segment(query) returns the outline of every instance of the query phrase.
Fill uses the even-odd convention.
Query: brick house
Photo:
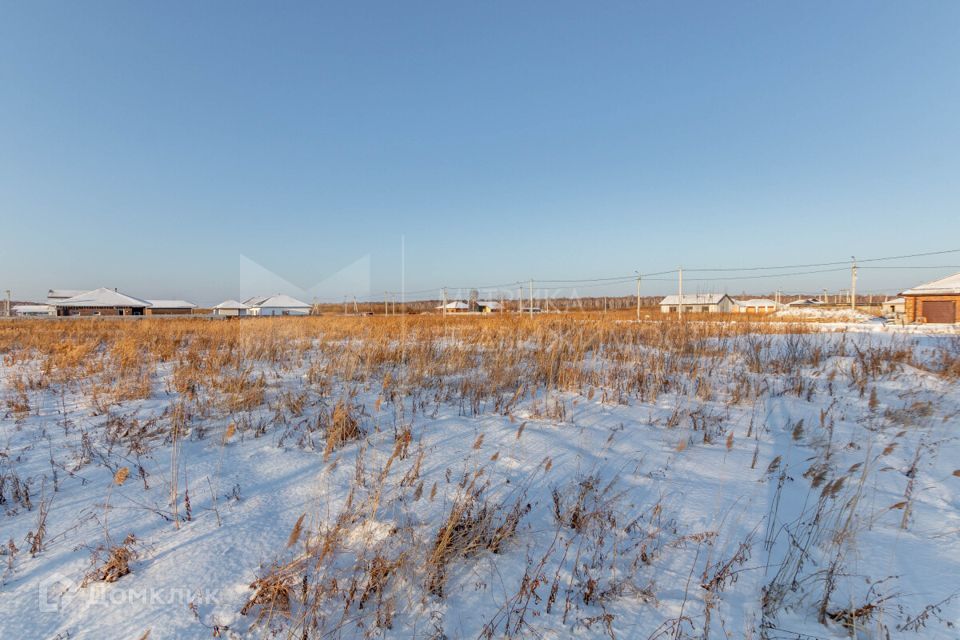
[[[915,287],[901,293],[904,300],[905,318],[907,322],[944,323],[960,323],[960,273]]]
[[[149,302],[121,293],[113,289],[100,288],[67,298],[51,300],[50,304],[55,310],[55,315],[60,316],[142,316],[150,306]]]

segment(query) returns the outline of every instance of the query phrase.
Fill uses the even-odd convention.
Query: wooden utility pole
[[[854,310],[856,309],[856,293],[857,271],[857,266],[855,257],[851,257],[853,261],[851,269],[851,309]]]
[[[640,295],[641,281],[641,277],[638,273],[636,284],[636,311],[637,321],[640,322],[641,308],[641,299]]]
[[[678,317],[682,317],[683,311],[683,284],[682,265],[678,269]]]
[[[530,279],[529,284],[529,314],[532,319],[533,316],[533,279]]]
[[[445,316],[447,312],[446,291],[445,287],[441,289],[442,315]]]

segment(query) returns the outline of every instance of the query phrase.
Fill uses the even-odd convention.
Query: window
[[[692,306],[688,306],[684,307],[684,309],[685,312],[691,313],[694,311],[694,307]]]
[[[668,308],[668,312],[672,313],[676,313],[677,311],[677,307],[675,306],[671,306]]]
[[[710,311],[710,307],[708,306],[703,306],[700,311],[705,313]]]

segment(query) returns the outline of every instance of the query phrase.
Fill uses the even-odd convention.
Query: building
[[[504,311],[504,307],[500,302],[487,300],[477,301],[478,310],[482,313],[499,313]]]
[[[444,313],[466,313],[470,311],[470,305],[466,302],[457,300],[435,307],[435,309]]]
[[[284,294],[276,294],[271,296],[250,298],[243,303],[248,307],[246,315],[259,316],[301,316],[310,315],[311,305]]]
[[[197,306],[190,302],[182,300],[146,300],[150,304],[145,313],[152,316],[159,315],[190,315]]]
[[[660,301],[661,313],[677,313],[682,309],[682,313],[732,313],[738,310],[736,301],[726,294],[684,294],[683,296],[671,295],[664,298]]]
[[[808,307],[819,306],[824,304],[823,302],[814,298],[803,298],[789,302],[786,306],[791,307]]]
[[[941,323],[955,323],[960,322],[960,273],[945,278],[917,286],[901,293],[904,300],[904,307],[905,321],[910,322]]]
[[[52,305],[55,302],[65,300],[87,292],[87,290],[57,289],[48,289],[47,303]]]
[[[778,303],[773,300],[759,298],[761,299],[752,299],[735,302],[740,313],[752,313],[756,314],[769,313],[776,311],[779,307]]]
[[[121,293],[114,289],[99,288],[94,290],[83,293],[64,299],[54,298],[51,304],[57,316],[142,316],[150,306],[149,302]]]
[[[231,299],[223,302],[213,307],[212,311],[213,315],[220,316],[231,317],[246,316],[249,308],[246,304]]]
[[[905,313],[905,299],[902,297],[898,297],[890,300],[886,300],[881,303],[881,315],[888,318],[900,319],[904,317]]]
[[[40,305],[20,304],[12,307],[12,315],[19,317],[46,317],[54,315],[54,308],[49,305]]]

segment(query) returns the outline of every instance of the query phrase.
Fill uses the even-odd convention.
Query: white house
[[[882,304],[882,316],[889,318],[899,318],[905,315],[906,298],[900,297],[888,300],[885,300]]]
[[[818,299],[812,298],[804,298],[796,300],[786,304],[786,306],[791,307],[809,307],[823,305],[824,303]]]
[[[190,315],[196,307],[196,304],[183,300],[152,300],[146,300],[151,304],[147,311],[147,315]]]
[[[503,305],[499,301],[485,300],[477,301],[478,308],[481,313],[498,313],[504,311]]]
[[[758,299],[740,300],[736,301],[737,307],[741,313],[770,313],[778,310],[778,304],[773,300],[760,298]]]
[[[48,289],[47,303],[51,305],[58,301],[66,300],[87,292],[89,290],[58,289]]]
[[[446,303],[446,304],[435,307],[436,310],[446,313],[465,313],[470,311],[470,305],[465,302],[457,300]]]
[[[21,317],[41,317],[54,315],[54,308],[49,305],[25,305],[16,305],[12,307],[12,312],[14,316]]]
[[[683,313],[731,313],[737,310],[737,304],[728,294],[684,294],[683,296],[671,295],[662,299],[660,303],[661,313],[678,313],[682,307]]]
[[[276,294],[271,296],[259,297],[253,297],[243,302],[248,307],[246,315],[259,316],[308,316],[311,310],[311,305],[284,294]]]
[[[231,316],[243,316],[247,315],[249,308],[246,304],[240,302],[233,299],[229,299],[213,307],[212,311],[213,315],[230,317]]]

